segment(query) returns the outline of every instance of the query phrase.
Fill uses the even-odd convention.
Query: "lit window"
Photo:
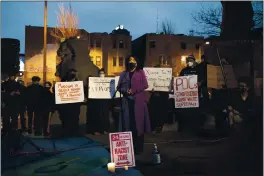
[[[94,60],[93,56],[90,56],[91,63],[92,61],[93,63],[93,58]]]
[[[164,56],[162,55],[160,56],[159,57],[159,64],[162,66],[164,63]]]
[[[96,64],[97,66],[101,66],[101,56],[96,56]]]
[[[119,66],[122,67],[124,66],[124,58],[123,57],[119,57]]]
[[[186,56],[181,56],[181,62],[186,62]]]
[[[116,61],[117,61],[115,56],[114,58],[113,56],[113,64],[114,68],[116,65]]]

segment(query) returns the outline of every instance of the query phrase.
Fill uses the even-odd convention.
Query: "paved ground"
[[[177,125],[173,126],[166,126],[167,131],[157,134],[149,134],[145,136],[145,151],[140,155],[136,155],[136,167],[146,176],[205,176],[203,175],[212,176],[258,176],[262,175],[262,159],[263,155],[262,150],[263,150],[262,139],[262,119],[257,122],[249,125],[247,129],[245,130],[238,129],[227,138],[218,140],[214,138],[195,137],[191,135],[183,134],[176,132]],[[158,166],[151,165],[153,143],[157,143],[158,146],[161,152],[162,164]],[[95,136],[91,135],[86,135],[92,139],[104,143],[107,147],[109,143],[108,135]],[[58,117],[54,116],[52,120],[52,133],[59,134],[60,128]],[[82,134],[85,132],[85,118],[81,118],[80,122]],[[84,113],[81,117],[85,117]]]

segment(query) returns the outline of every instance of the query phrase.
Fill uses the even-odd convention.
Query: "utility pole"
[[[47,71],[46,67],[46,63],[47,49],[47,1],[45,1],[44,4],[44,40],[43,55],[43,83],[47,82],[46,81],[46,71]]]
[[[158,34],[159,30],[159,14],[158,9],[157,7],[157,11],[156,24],[156,34]]]

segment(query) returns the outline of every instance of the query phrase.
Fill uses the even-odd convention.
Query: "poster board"
[[[153,88],[156,91],[168,92],[171,90],[172,76],[172,68],[156,68],[147,67],[143,68],[143,71],[144,69],[148,84],[149,88],[144,91],[152,91]]]
[[[193,76],[188,76],[174,77],[174,92],[175,104],[175,108],[192,108],[199,107],[199,103],[198,86],[197,82],[198,78],[198,76],[196,75],[191,75]],[[172,98],[173,96],[169,97]]]
[[[73,82],[56,82],[55,87],[55,100],[56,104],[61,104],[74,103],[83,102],[84,100],[84,96],[83,81],[75,81]]]
[[[210,88],[218,89],[222,89],[223,87],[224,84],[225,86],[224,78],[223,76],[221,67],[219,66],[209,65],[208,63],[207,68],[207,86]],[[234,71],[233,70],[232,65],[223,65],[223,69],[226,76],[227,83],[227,87],[230,88],[236,88],[237,86],[237,81],[235,77]]]
[[[117,133],[110,133],[109,136],[110,144],[111,162],[116,164],[116,168],[123,168],[124,166],[133,167],[135,166],[135,158],[134,153],[133,142],[132,133],[130,132],[121,132]]]

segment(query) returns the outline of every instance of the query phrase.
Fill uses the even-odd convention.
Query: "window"
[[[93,58],[94,60],[93,56],[90,56],[91,63],[92,61],[93,63]]]
[[[101,48],[101,39],[96,39],[95,45],[96,43],[96,48]]]
[[[113,42],[113,48],[116,48],[117,46],[117,41],[115,39]]]
[[[94,42],[91,38],[90,43],[90,47],[93,48],[94,46]]]
[[[181,43],[181,49],[186,49],[186,43],[182,42]]]
[[[101,56],[96,56],[96,64],[97,66],[101,66]]]
[[[119,57],[119,66],[122,67],[124,66],[124,58],[123,57]]]
[[[156,48],[156,41],[150,41],[149,43],[149,47],[152,48]]]
[[[197,50],[199,50],[200,46],[200,44],[195,44],[196,51]]]
[[[124,44],[123,40],[120,40],[119,43],[119,48],[124,48]]]
[[[117,66],[116,65],[116,57],[113,57],[113,67]]]

